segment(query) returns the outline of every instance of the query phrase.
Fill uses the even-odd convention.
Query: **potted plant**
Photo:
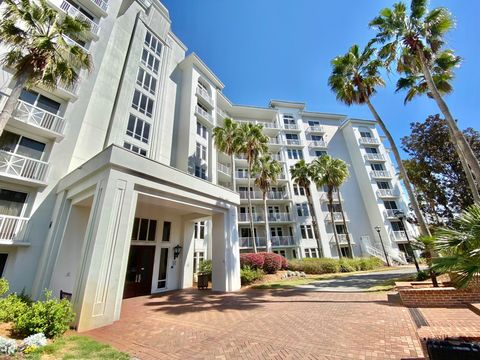
[[[197,285],[198,289],[208,289],[208,284],[210,280],[211,282],[212,268],[212,261],[210,260],[204,260],[200,262],[199,267],[198,278]]]

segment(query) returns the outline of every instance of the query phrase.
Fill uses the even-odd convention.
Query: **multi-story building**
[[[380,249],[373,227],[380,226],[383,238],[392,254],[404,241],[403,226],[395,220],[395,209],[407,210],[401,196],[401,189],[388,154],[372,121],[350,119],[346,116],[305,111],[304,104],[274,101],[266,108],[233,105],[222,93],[223,84],[194,53],[186,56],[187,48],[173,33],[167,9],[159,1],[47,0],[53,8],[91,23],[92,41],[81,45],[93,56],[93,71],[83,73],[75,87],[51,89],[41,86],[24,90],[0,140],[0,275],[8,278],[14,291],[25,291],[37,298],[47,287],[57,294],[70,293],[80,330],[94,328],[119,319],[122,298],[192,286],[194,272],[201,260],[208,258],[213,261],[213,289],[231,292],[240,288],[238,253],[250,249],[254,235],[260,247],[264,246],[265,227],[263,221],[268,215],[274,250],[288,257],[338,256],[332,242],[332,225],[337,227],[345,254],[345,233],[350,232],[355,255],[373,254]],[[248,189],[244,159],[236,158],[236,189],[231,189],[229,159],[214,148],[211,129],[222,124],[226,114],[236,120],[262,123],[270,141],[270,152],[283,163],[284,171],[268,196],[268,214],[263,214],[259,192],[254,187]],[[292,184],[288,168],[299,159],[311,160],[325,152],[351,163],[351,176],[341,190],[348,227],[338,221],[337,204],[333,220],[329,218],[323,189],[312,189],[321,233],[322,254],[318,253],[303,190]],[[11,92],[13,80],[9,69],[0,69],[0,109]],[[247,192],[252,193],[256,234],[250,234],[247,223],[249,211],[245,203]]]

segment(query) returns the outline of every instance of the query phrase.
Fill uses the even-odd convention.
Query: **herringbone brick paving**
[[[416,332],[416,328],[406,308],[388,304],[386,294],[310,292],[296,289],[276,291],[250,290],[227,294],[217,294],[207,291],[190,290],[173,292],[159,296],[147,296],[124,300],[121,319],[112,325],[85,333],[100,341],[105,342],[142,360],[159,359],[359,359],[409,359],[424,358]]]

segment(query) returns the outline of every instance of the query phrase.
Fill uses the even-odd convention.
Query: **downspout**
[[[117,88],[113,107],[110,118],[104,142],[103,149],[107,148],[109,140],[113,125],[114,118],[118,104],[120,92],[126,72],[126,68],[134,38],[139,19],[140,19],[141,11],[139,11],[136,16],[135,21],[129,42],[126,54],[124,60],[120,79],[119,84]]]

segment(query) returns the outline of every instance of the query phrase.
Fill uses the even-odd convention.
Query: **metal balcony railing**
[[[271,191],[267,193],[267,199],[274,200],[290,199],[289,198],[288,193],[284,192],[275,191]],[[263,199],[263,193],[260,191],[250,191],[251,200],[252,199],[257,199],[255,200]],[[240,199],[248,199],[248,191],[239,191]]]
[[[48,169],[48,163],[38,160],[15,154],[0,149],[0,174],[5,174],[9,176],[17,177],[23,179],[45,182]]]
[[[251,217],[249,213],[241,213],[239,214],[238,215],[238,221],[241,222],[250,222],[250,219],[252,218],[254,222],[264,222],[265,220],[263,213],[253,213]]]
[[[231,175],[231,171],[229,166],[226,165],[221,163],[217,163],[217,170],[229,176]]]
[[[204,89],[200,87],[197,87],[196,90],[196,94],[198,95],[206,101],[209,105],[213,106],[213,100],[209,93]]]
[[[401,211],[402,210],[396,209],[386,209],[384,212],[385,217],[390,218],[398,218],[398,217],[397,213]]]
[[[377,196],[381,198],[399,197],[399,193],[396,191],[392,189],[378,189],[377,192]]]
[[[371,177],[374,178],[390,178],[392,177],[389,171],[383,170],[374,170],[370,172]]]
[[[399,230],[401,231],[390,231],[390,236],[392,240],[397,241],[408,241],[407,236],[403,230]],[[409,237],[411,241],[412,240],[414,239],[414,235],[411,232],[407,231]]]
[[[334,221],[337,222],[343,222],[342,212],[334,212],[333,215]],[[332,221],[331,215],[329,212],[327,215],[327,221]],[[345,221],[348,221],[348,218],[346,214],[345,215]]]
[[[319,125],[314,125],[316,126],[310,126],[307,128],[307,132],[312,133],[323,133],[325,132],[323,126]]]
[[[375,153],[366,153],[364,156],[365,159],[369,161],[385,161],[385,157],[381,154]]]
[[[285,142],[287,145],[299,146],[303,145],[301,140],[299,139],[286,139]]]
[[[283,129],[290,130],[298,130],[299,128],[297,124],[283,124]]]
[[[14,244],[21,243],[25,242],[25,237],[28,221],[30,219],[26,218],[6,215],[0,215],[0,244],[5,242]]]
[[[293,221],[293,217],[291,213],[270,213],[269,212],[268,217],[269,222],[289,222]]]
[[[207,121],[212,124],[214,124],[213,118],[211,114],[210,114],[199,106],[197,105],[196,104],[195,111],[198,115],[202,117]]]
[[[272,248],[273,247],[291,246],[295,246],[295,239],[291,236],[272,236],[271,239]]]
[[[359,139],[359,143],[365,145],[380,145],[380,140],[376,139],[377,138],[365,137],[360,137]]]
[[[53,133],[62,135],[65,127],[66,121],[61,117],[57,115],[44,110],[34,106],[21,100],[18,100],[16,108],[13,114],[13,116],[16,120],[51,131]]]
[[[323,140],[313,140],[309,141],[309,147],[316,148],[326,148],[327,146],[327,142]]]
[[[342,245],[348,245],[347,234],[337,234],[339,243]],[[348,234],[349,236],[351,244],[354,244],[353,238],[351,234],[351,233]],[[332,234],[331,239],[331,243],[336,243],[334,234],[333,236]]]
[[[240,237],[239,240],[239,247],[242,248],[253,248],[253,237]],[[266,238],[264,237],[257,237],[255,240],[257,247],[266,247]]]
[[[93,34],[98,35],[100,29],[99,25],[86,16],[82,13],[76,8],[66,1],[62,1],[60,8],[70,16],[76,18],[89,24],[90,26],[90,30]]]

